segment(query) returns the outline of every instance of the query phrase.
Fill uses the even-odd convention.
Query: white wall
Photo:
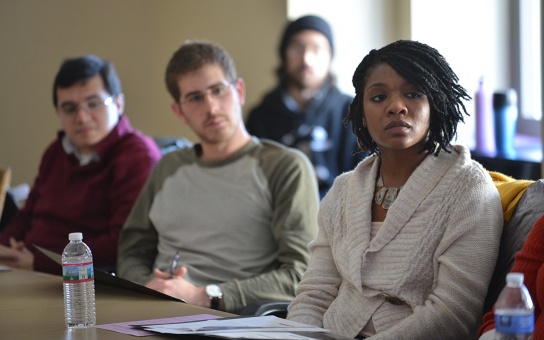
[[[399,33],[402,29],[401,20],[394,19],[392,24],[388,25],[384,24],[384,18],[390,17],[391,12],[397,18],[402,15],[390,11],[399,0],[337,0],[333,2],[329,0],[287,0],[287,17],[292,20],[304,15],[314,14],[322,17],[331,24],[335,42],[335,54],[332,64],[332,70],[336,75],[339,88],[346,93],[354,95],[354,91],[351,81],[353,73],[365,55],[372,49],[378,48],[401,37],[408,38],[406,34]],[[409,2],[401,0],[400,8],[405,7],[402,3],[409,4]]]
[[[330,22],[335,36],[337,52],[332,67],[337,76],[340,88],[346,92],[353,94],[351,78],[356,67],[365,55],[373,48],[379,48],[399,39],[411,39],[420,41],[436,48],[446,59],[459,77],[461,85],[465,87],[471,96],[475,93],[480,76],[484,76],[492,89],[503,89],[509,86],[508,72],[507,45],[508,26],[504,24],[506,19],[507,0],[463,0],[447,1],[425,0],[338,0],[332,5],[330,0],[288,0],[287,5],[288,17],[294,18],[307,14],[318,14]],[[458,143],[464,144],[470,147],[474,147],[474,101],[469,101],[465,103],[470,116],[458,128]]]
[[[420,41],[434,47],[444,56],[458,76],[460,83],[472,97],[476,91],[481,76],[485,76],[485,81],[491,90],[499,90],[509,87],[510,82],[509,75],[505,70],[509,70],[508,49],[508,25],[504,24],[506,20],[506,0],[463,0],[447,1],[425,0],[411,0],[411,21],[412,39]],[[475,126],[474,121],[475,103],[471,101],[466,103],[467,110],[471,116],[465,119],[466,123],[458,126],[458,142],[473,147]]]

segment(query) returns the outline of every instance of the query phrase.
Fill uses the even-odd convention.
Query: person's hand
[[[16,241],[14,238],[10,238],[10,247],[0,245],[0,264],[15,268],[30,270],[33,270],[34,254],[25,247],[23,242]]]
[[[184,276],[187,272],[187,268],[183,266],[182,267],[175,269],[172,276],[168,273],[162,271],[156,268],[154,270],[155,277],[148,282],[145,286],[171,296],[184,299],[188,303],[209,308],[211,302],[205,291],[205,287],[197,287],[185,279]]]

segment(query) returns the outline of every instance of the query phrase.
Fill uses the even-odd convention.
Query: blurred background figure
[[[278,85],[265,95],[261,103],[250,111],[247,123],[248,132],[256,137],[271,139],[301,150],[310,158],[315,168],[321,197],[325,195],[336,177],[343,172],[351,170],[363,158],[362,154],[352,155],[358,149],[355,137],[343,124],[342,120],[347,115],[352,98],[340,92],[336,86],[330,68],[334,50],[334,41],[330,25],[321,17],[309,15],[288,23],[282,36],[279,46],[280,65],[277,71]]]

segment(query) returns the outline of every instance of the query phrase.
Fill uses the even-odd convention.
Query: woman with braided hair
[[[471,159],[469,150],[464,146],[452,144],[459,123],[467,113],[462,101],[470,98],[445,59],[436,49],[419,42],[401,40],[369,53],[358,66],[352,79],[356,94],[345,122],[351,124],[361,149],[373,154],[361,162],[353,171],[340,175],[319,206],[319,237],[309,245],[312,255],[310,264],[297,288],[297,296],[289,307],[288,319],[326,328],[348,337],[379,339],[468,339],[476,335],[487,288],[492,275],[498,251],[503,220],[500,198],[487,171]]]

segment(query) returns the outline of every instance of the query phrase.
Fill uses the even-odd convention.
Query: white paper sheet
[[[167,334],[195,334],[221,336],[231,338],[271,339],[269,338],[282,339],[312,339],[302,335],[296,335],[291,332],[301,332],[328,333],[328,330],[318,327],[283,319],[273,316],[263,316],[259,317],[250,317],[228,318],[195,322],[188,322],[172,324],[153,325],[143,326],[145,330]]]

